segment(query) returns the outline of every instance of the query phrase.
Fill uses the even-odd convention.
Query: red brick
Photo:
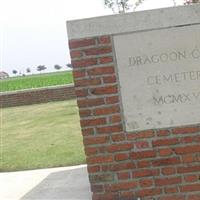
[[[118,194],[109,193],[101,194],[95,194],[94,192],[92,199],[95,200],[117,200],[118,198]]]
[[[104,105],[105,103],[104,104],[104,99],[102,98],[97,98],[93,99],[85,99],[77,100],[77,103],[80,108],[85,107],[90,107]]]
[[[105,86],[107,87],[102,87],[91,89],[90,90],[91,94],[98,95],[113,94],[114,94],[118,93],[118,89],[117,86]]]
[[[130,178],[130,173],[128,172],[119,172],[117,175],[119,180],[125,180]]]
[[[168,130],[160,130],[157,132],[157,136],[161,137],[162,136],[166,136],[170,135],[170,131]]]
[[[71,51],[70,54],[71,58],[78,58],[82,57],[82,52],[79,50],[74,50],[76,51]]]
[[[153,146],[166,146],[178,144],[179,142],[177,138],[172,138],[168,139],[166,138],[164,139],[156,140],[152,142]]]
[[[86,128],[82,129],[82,134],[83,136],[87,136],[94,135],[94,129],[92,128]]]
[[[114,158],[116,161],[120,161],[127,160],[129,158],[129,154],[127,153],[119,153],[115,155]]]
[[[200,161],[200,153],[196,154],[194,156],[194,161],[199,163]]]
[[[100,78],[91,78],[89,79],[75,80],[75,82],[74,83],[76,87],[82,87],[91,86],[100,85],[101,83],[101,82]]]
[[[176,173],[176,169],[173,167],[164,167],[166,168],[162,168],[162,174],[165,175],[171,175]]]
[[[134,196],[135,196],[133,191],[122,191],[120,194],[120,199],[125,200],[133,200]]]
[[[140,179],[139,185],[140,183],[140,187],[151,187],[153,184],[153,180],[151,179],[142,179],[141,181]]]
[[[105,84],[110,83],[116,83],[116,76],[112,75],[114,76],[103,77],[103,81]]]
[[[120,111],[120,109],[119,105],[113,105],[115,106],[104,107],[95,109],[94,111],[94,115],[106,115],[114,113],[119,113]]]
[[[200,143],[200,135],[196,135],[198,136],[193,136],[193,141],[199,143]]]
[[[138,161],[138,165],[137,163],[138,168],[143,168],[151,166],[151,162],[146,160],[141,160],[143,161]]]
[[[107,147],[107,151],[110,153],[122,151],[127,151],[132,149],[133,148],[133,144],[131,143],[123,143],[121,144],[113,144]]]
[[[132,174],[133,178],[145,177],[150,176],[158,176],[159,174],[159,170],[157,169],[143,169],[145,170],[134,171]]]
[[[93,137],[95,136],[91,137],[85,137],[83,140],[85,145],[98,144],[103,144],[108,142],[109,141],[109,137],[107,136],[98,136],[100,137],[97,136]]]
[[[74,60],[72,62],[72,66],[73,68],[86,67],[92,66],[97,64],[97,59],[95,58],[87,58],[89,59]]]
[[[107,153],[106,148],[108,147],[104,146],[99,146],[98,149],[99,149],[99,153]]]
[[[180,195],[172,195],[168,196],[160,197],[159,200],[186,200],[185,197],[186,196]]]
[[[168,187],[164,189],[165,193],[168,193],[166,194],[171,193],[178,193],[178,188],[174,186],[175,187]]]
[[[111,41],[110,36],[102,36],[98,38],[98,43],[101,44],[109,44]]]
[[[113,133],[121,132],[123,129],[121,124],[117,125],[107,126],[105,127],[97,128],[97,132],[98,134]]]
[[[185,127],[183,128],[176,128],[171,131],[175,134],[188,134],[195,133],[200,131],[200,127]]]
[[[151,131],[145,131],[137,133],[135,133],[127,134],[127,139],[130,140],[141,139],[146,138],[150,138],[154,136],[154,132],[150,130]]]
[[[106,124],[106,118],[99,118],[95,119],[82,119],[80,122],[82,127],[93,126],[102,125]]]
[[[92,113],[91,110],[79,110],[79,113],[80,117],[87,117],[91,116]]]
[[[180,142],[183,143],[192,143],[194,138],[193,136],[187,136],[189,137],[180,138]]]
[[[121,115],[114,115],[109,118],[110,119],[110,123],[114,123],[121,122]]]
[[[200,145],[193,145],[191,146],[178,147],[176,148],[175,149],[176,154],[184,154],[193,153],[200,152]]]
[[[153,188],[149,189],[144,189],[137,191],[136,190],[136,195],[139,197],[149,196],[153,196],[161,194],[161,191],[163,191],[159,188]]]
[[[88,69],[87,72],[89,76],[103,75],[112,74],[114,73],[114,67],[112,66],[107,66],[105,67],[96,67],[92,69]]]
[[[180,167],[177,167],[177,172],[180,173],[187,173],[194,172],[192,173],[197,172],[199,172],[200,170],[200,165],[198,166],[199,165],[195,166],[190,166],[182,167],[184,166]]]
[[[173,165],[180,164],[180,159],[178,157],[174,157],[172,158],[160,159],[152,161],[152,165],[155,166],[160,166]]]
[[[199,177],[196,175],[187,175],[189,176],[185,176],[184,179],[186,182],[194,182],[198,181]]]
[[[111,174],[101,174],[91,175],[90,173],[89,178],[90,182],[92,183],[96,183],[109,182],[113,180],[113,175]]]
[[[183,192],[189,192],[200,191],[200,184],[190,184],[192,185],[188,185],[180,186],[180,191]]]
[[[112,51],[112,47],[108,46],[109,47],[105,46],[107,47],[100,47],[87,49],[82,52],[84,52],[86,56],[95,55],[105,54],[113,52]]]
[[[113,162],[113,158],[110,154],[109,156],[96,156],[87,158],[87,163],[90,164],[104,163],[108,163]]]
[[[76,70],[78,71],[73,70],[73,74],[74,78],[84,78],[86,74],[85,70]]]
[[[97,154],[98,150],[96,147],[85,147],[85,152],[87,156],[93,155]]]
[[[166,149],[159,149],[159,155],[162,156],[168,156],[173,154],[173,150],[169,148],[164,148]]]
[[[85,154],[88,156],[92,155],[97,154],[98,150],[97,147],[85,147]]]
[[[109,56],[110,57],[103,57],[99,58],[100,65],[101,64],[109,63],[113,62],[113,57]]]
[[[79,89],[75,88],[75,92],[77,97],[84,97],[88,96],[88,90],[86,89]]]
[[[121,163],[117,163],[110,165],[108,169],[110,170],[108,171],[119,171],[124,170],[135,169],[136,167],[134,163],[132,162],[128,162],[124,163],[125,162]]]
[[[151,158],[156,156],[156,151],[150,150],[146,151],[134,152],[130,153],[131,158],[135,160],[136,159]]]
[[[95,39],[83,39],[79,40],[70,40],[69,43],[69,48],[72,49],[83,47],[94,45],[95,45],[96,41]]]
[[[100,166],[96,165],[98,166],[88,166],[87,169],[88,167],[88,172],[91,173],[96,173],[100,171]]]
[[[182,182],[181,177],[175,177],[171,178],[161,178],[155,179],[155,182],[156,186],[163,186],[167,185],[180,184]]]
[[[113,192],[117,191],[126,190],[132,189],[136,187],[137,187],[137,182],[136,181],[132,181],[130,182],[125,182],[121,183],[113,184],[107,188],[108,191],[112,191]]]
[[[148,148],[149,147],[149,143],[145,141],[139,141],[134,143],[137,148],[137,149],[141,149]]]
[[[125,135],[122,133],[118,133],[120,134],[116,134],[114,135],[112,134],[111,138],[113,142],[116,142],[125,141]]]
[[[94,184],[96,185],[92,184],[91,187],[91,191],[95,193],[102,192],[104,192],[104,189],[103,185],[98,185]]]
[[[185,163],[190,163],[195,162],[195,156],[192,154],[185,154],[187,155],[182,155],[182,162]]]
[[[106,100],[105,100],[107,104],[112,104],[120,102],[119,101],[119,97],[117,96],[114,96],[110,97],[106,97]]]
[[[197,195],[193,194],[195,195],[190,195],[188,196],[188,200],[199,200],[200,198],[200,194],[195,194]]]

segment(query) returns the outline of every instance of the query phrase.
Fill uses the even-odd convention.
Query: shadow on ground
[[[69,200],[90,200],[91,198],[90,188],[88,178],[87,170],[84,166],[84,168],[75,169],[71,170],[67,170],[58,172],[54,172],[47,176],[43,181],[30,191],[21,198],[20,200]]]

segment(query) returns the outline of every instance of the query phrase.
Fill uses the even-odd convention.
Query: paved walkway
[[[0,199],[3,200],[91,200],[91,195],[89,187],[88,175],[87,172],[86,165],[79,165],[81,166],[44,169],[38,170],[24,171],[16,172],[0,173]]]

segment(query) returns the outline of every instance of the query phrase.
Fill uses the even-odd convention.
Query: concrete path
[[[80,165],[82,166],[68,167],[56,168],[36,170],[15,172],[0,173],[0,199],[3,200],[91,200],[91,195],[89,187],[88,175],[87,172],[86,165]]]

